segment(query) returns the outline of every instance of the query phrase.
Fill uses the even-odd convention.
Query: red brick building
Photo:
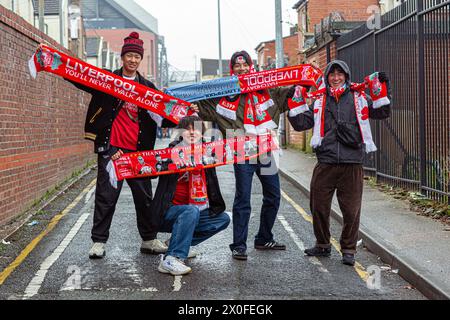
[[[275,40],[270,41],[262,42],[255,48],[255,50],[258,56],[257,63],[260,69],[263,70],[272,69],[276,67],[276,59]],[[290,66],[298,64],[298,37],[296,33],[291,35],[283,38],[284,57],[286,66]]]
[[[38,199],[71,176],[74,172],[84,167],[94,156],[92,143],[84,140],[84,122],[90,97],[60,77],[43,72],[35,80],[30,77],[28,69],[28,61],[40,42],[44,43],[68,54],[72,54],[48,36],[5,7],[0,6],[0,55],[9,59],[8,63],[3,63],[0,70],[0,225],[7,223],[27,210]]]
[[[139,69],[139,72],[152,81],[157,80],[157,35],[151,32],[133,29],[118,29],[114,30],[104,29],[88,29],[85,36],[89,37],[98,36],[103,38],[103,40],[108,42],[112,52],[120,53],[123,45],[123,39],[131,33],[131,32],[136,31],[140,34],[140,38],[144,40],[144,57]]]
[[[123,0],[84,0],[82,3],[83,17],[87,36],[90,37],[94,36],[103,37],[103,40],[109,43],[110,49],[114,52],[120,53],[124,38],[129,35],[132,31],[136,31],[140,34],[140,38],[144,40],[144,45],[145,53],[139,71],[148,79],[156,83],[158,79],[158,20],[148,12],[133,1]]]
[[[335,0],[300,0],[292,7],[297,11],[298,17],[298,45],[299,52],[302,52],[306,42],[314,36],[315,26],[320,25],[323,19],[333,14],[338,14],[345,21],[366,21],[371,15],[370,11],[368,12],[369,7],[379,5],[379,0],[373,0],[349,1]],[[304,57],[300,55],[300,61],[303,62]]]

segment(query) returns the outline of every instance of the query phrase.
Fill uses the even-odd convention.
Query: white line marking
[[[83,212],[88,211],[87,213],[82,214],[75,224],[69,232],[64,239],[53,252],[50,256],[47,257],[41,265],[39,271],[35,275],[28,285],[26,289],[24,294],[23,299],[27,299],[32,297],[36,295],[41,287],[49,270],[52,266],[59,258],[68,246],[78,232],[89,216],[90,214],[88,210],[89,203],[86,203],[82,210]]]
[[[60,290],[60,292],[67,291],[71,292],[76,291],[86,292],[91,291],[100,292],[98,291],[102,291],[129,292],[158,292],[158,289],[153,287],[145,288],[140,288],[136,289],[132,288],[111,288],[91,287],[87,287],[79,289],[77,289],[72,287],[68,287]]]
[[[130,261],[130,264],[125,272],[133,281],[136,284],[140,286],[144,285],[143,284],[143,280],[140,275],[136,265],[136,261]]]
[[[182,276],[174,276],[174,281],[173,285],[172,285],[174,289],[173,288],[173,292],[177,292],[181,290],[182,285],[181,278],[182,280]]]
[[[305,249],[304,243],[303,243],[291,227],[285,218],[282,214],[278,214],[277,218],[281,223],[299,249],[302,253]],[[313,264],[317,266],[321,272],[325,273],[329,273],[329,272],[321,263],[316,257],[309,257],[308,260]]]
[[[86,205],[88,203],[96,189],[96,187],[92,188],[86,195],[85,202]]]

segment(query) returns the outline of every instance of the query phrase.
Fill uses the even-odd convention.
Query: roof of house
[[[59,13],[59,0],[45,0],[44,13],[44,15],[58,15]],[[38,14],[39,5],[38,0],[33,0],[34,14],[34,15],[38,15]]]
[[[293,7],[293,9],[298,9],[303,3],[307,1],[308,0],[301,0],[297,2]]]
[[[158,20],[143,8],[134,1],[126,0],[105,0],[107,3],[117,10],[127,18],[135,23],[140,29],[145,31],[149,31],[153,33],[158,34]]]

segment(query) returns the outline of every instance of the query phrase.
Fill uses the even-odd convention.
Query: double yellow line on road
[[[310,223],[314,222],[313,221],[311,216],[307,214],[307,212],[300,206],[282,190],[281,189],[281,194],[286,201],[297,211],[304,220]],[[360,263],[356,262],[354,268],[357,273],[362,280],[366,282],[369,277],[369,275],[365,270],[365,269]],[[342,254],[338,242],[333,238],[331,238],[331,243],[333,246],[338,252]]]
[[[0,273],[0,285],[2,285],[14,270],[21,265],[21,264],[35,248],[38,244],[48,233],[52,231],[61,219],[73,209],[94,186],[96,182],[95,178],[76,198],[73,202],[66,207],[63,211],[54,217],[52,219],[46,229],[39,234],[36,238],[32,240],[13,262]]]

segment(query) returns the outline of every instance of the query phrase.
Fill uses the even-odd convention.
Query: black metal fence
[[[371,73],[375,70],[386,71],[391,79],[393,98],[391,119],[372,123],[372,129],[379,151],[367,157],[365,161],[366,171],[383,181],[397,186],[420,191],[433,199],[450,204],[450,83],[449,79],[450,69],[450,0],[409,0],[381,17],[380,29],[371,29],[365,24],[355,30],[340,37],[337,41],[338,57],[348,63],[352,71],[353,81],[363,81],[363,77]]]

